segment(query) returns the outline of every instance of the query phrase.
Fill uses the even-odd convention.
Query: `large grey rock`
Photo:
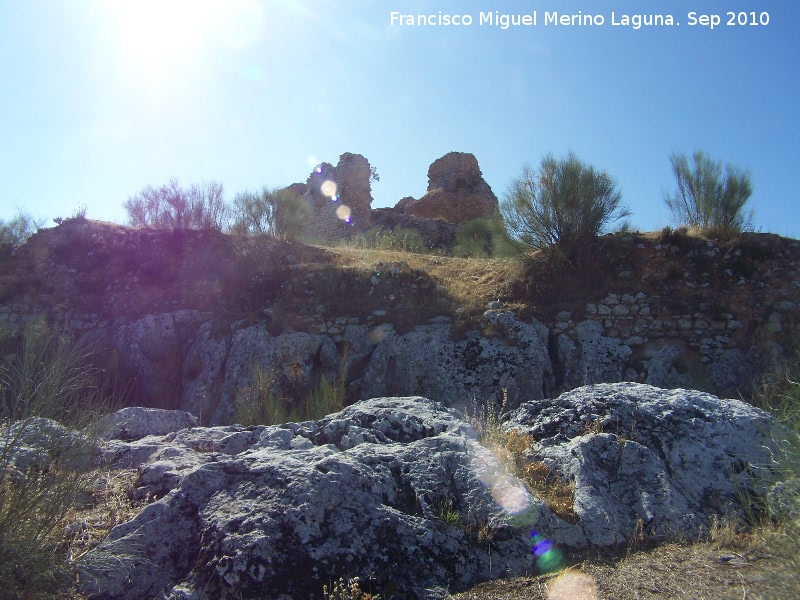
[[[525,323],[509,312],[489,311],[484,316],[485,323],[493,330],[493,338],[487,338],[474,331],[463,340],[453,340],[451,325],[422,325],[403,335],[391,332],[377,345],[361,378],[355,383],[359,388],[359,396],[364,398],[393,394],[419,394],[432,397],[450,406],[463,406],[471,404],[474,399],[480,402],[500,402],[504,388],[507,392],[509,408],[516,407],[521,401],[541,398],[547,395],[552,384],[551,364],[547,349],[548,329],[536,321]]]
[[[565,334],[558,335],[557,347],[559,366],[563,383],[559,388],[565,391],[588,384],[608,382],[618,382],[626,379],[627,363],[632,353],[631,348],[623,344],[620,340],[603,335],[604,331],[600,323],[592,320],[586,320],[575,325],[574,340]]]
[[[134,388],[131,393],[139,404],[162,408],[175,408],[182,394],[182,385],[181,376],[184,359],[183,346],[194,334],[206,317],[197,310],[180,310],[174,312],[155,315],[147,315],[116,330],[111,337],[111,346],[116,353],[120,373],[135,383]]]
[[[94,598],[199,598],[203,597],[306,598],[336,578],[357,576],[391,598],[439,598],[481,580],[523,573],[532,566],[530,527],[544,509],[517,480],[509,476],[494,456],[475,441],[472,429],[442,405],[417,397],[375,399],[359,403],[320,421],[274,427],[223,427],[187,429],[164,438],[161,448],[139,465],[140,480],[160,500],[148,506],[134,519],[113,529],[106,541],[81,559],[81,587]]]
[[[336,347],[330,337],[300,332],[291,332],[273,336],[263,324],[238,329],[216,338],[209,323],[198,331],[197,339],[189,351],[184,369],[182,409],[198,414],[205,423],[212,424],[230,423],[234,420],[237,393],[240,389],[253,384],[253,370],[257,367],[274,378],[274,394],[301,398],[317,385],[321,376],[332,382],[337,374],[339,363]]]
[[[549,400],[525,403],[505,426],[533,436],[530,460],[543,461],[574,486],[574,509],[578,522],[564,522],[506,471],[495,455],[476,441],[474,432],[453,410],[420,397],[380,398],[361,402],[319,421],[247,428],[238,426],[200,427],[130,441],[110,440],[102,447],[123,466],[140,470],[138,498],[160,498],[129,522],[114,528],[105,541],[80,560],[82,591],[93,598],[307,598],[338,577],[359,577],[388,598],[439,598],[483,580],[522,573],[535,568],[531,548],[533,531],[565,549],[624,544],[636,530],[656,539],[695,537],[707,530],[711,516],[738,511],[741,491],[761,494],[775,505],[792,498],[780,485],[770,487],[778,443],[789,435],[766,413],[741,402],[685,390],[668,391],[646,385],[622,383],[588,386]]]
[[[100,438],[106,440],[116,439],[123,440],[135,440],[150,436],[164,435],[186,428],[199,426],[199,420],[193,415],[185,411],[169,410],[140,407],[127,407],[105,417],[101,420],[98,433]]]
[[[639,526],[645,535],[657,538],[693,538],[707,530],[711,515],[741,511],[741,493],[752,491],[762,496],[768,495],[770,485],[782,477],[774,459],[780,455],[779,442],[791,435],[767,413],[739,400],[723,400],[705,393],[680,389],[666,390],[642,384],[620,383],[582,387],[553,399],[527,403],[520,407],[505,426],[529,434],[536,440],[532,457],[549,465],[575,486],[574,510],[580,521],[574,525],[559,523],[557,531],[549,530],[554,540],[576,547],[625,543]]]

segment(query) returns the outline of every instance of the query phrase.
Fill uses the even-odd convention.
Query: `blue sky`
[[[574,151],[579,158],[616,177],[637,229],[654,230],[671,223],[662,194],[673,187],[668,154],[702,149],[715,158],[752,170],[756,229],[800,238],[800,205],[797,181],[800,133],[800,8],[785,0],[163,0],[0,0],[0,218],[12,217],[19,208],[45,219],[69,215],[85,205],[88,218],[125,222],[123,202],[148,184],[159,185],[174,177],[184,184],[213,180],[222,182],[229,200],[238,191],[305,181],[315,161],[335,162],[344,151],[364,154],[382,179],[373,186],[374,207],[394,205],[400,198],[425,194],[429,163],[452,150],[475,153],[488,183],[499,197],[526,161],[537,165],[543,154]],[[392,11],[408,14],[457,14],[473,16],[472,26],[390,26]],[[479,25],[480,12],[537,14],[537,26],[504,29]],[[612,25],[612,10],[618,22],[623,14],[672,14],[680,26],[632,28]],[[574,27],[544,25],[545,12],[580,13],[604,16],[604,26]],[[725,26],[727,11],[768,13],[768,26]],[[722,23],[713,29],[688,25],[688,12],[721,15]]]

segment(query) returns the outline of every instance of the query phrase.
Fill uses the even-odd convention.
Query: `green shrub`
[[[266,235],[275,236],[275,191],[265,188],[259,193],[247,191],[238,193],[234,199],[231,211],[232,215],[230,232],[239,235]]]
[[[494,217],[485,219],[478,219],[468,222],[456,232],[454,246],[452,252],[453,256],[483,258],[510,256],[517,253],[517,248],[506,232],[502,219],[499,214]]]
[[[500,205],[501,213],[510,237],[536,249],[557,245],[567,248],[598,235],[609,224],[630,215],[630,211],[621,206],[621,194],[617,189],[616,182],[604,172],[599,173],[591,166],[586,165],[571,152],[565,158],[557,159],[551,154],[545,155],[537,172],[529,166],[525,166],[520,176],[513,180]]]
[[[351,240],[350,244],[358,248],[374,250],[407,252],[421,254],[427,251],[424,241],[419,231],[408,228],[397,227],[393,229],[372,228],[363,234],[355,237]]]
[[[0,370],[0,591],[0,598],[30,598],[51,597],[70,587],[72,572],[67,549],[61,536],[68,512],[84,497],[93,480],[90,470],[96,438],[91,424],[111,405],[98,383],[100,373],[91,367],[91,353],[79,344],[53,334],[41,320],[26,326],[17,351],[5,354]],[[1,347],[7,352],[13,341],[6,331]]]
[[[299,238],[311,213],[311,207],[304,199],[288,189],[282,189],[274,192],[274,229],[276,237],[289,240],[294,240]]]
[[[252,370],[252,384],[237,391],[235,421],[243,426],[281,424],[289,422],[300,422],[319,419],[342,409],[345,397],[344,383],[345,377],[343,372],[332,384],[322,375],[318,386],[304,397],[298,398],[289,398],[275,393],[276,376],[274,370],[266,371],[259,365],[255,365]]]
[[[743,231],[751,226],[753,213],[745,210],[752,192],[751,173],[729,164],[724,166],[724,176],[722,163],[711,159],[701,151],[696,151],[693,156],[692,166],[685,154],[672,153],[670,160],[677,187],[674,193],[664,195],[665,202],[671,211],[674,219],[680,225],[700,229],[708,233],[722,237],[729,237]]]

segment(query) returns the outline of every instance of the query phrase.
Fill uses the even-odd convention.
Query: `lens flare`
[[[481,448],[480,452],[472,451],[471,466],[473,472],[476,476],[489,491],[494,501],[508,517],[512,526],[522,528],[532,527],[539,519],[539,510],[525,484],[509,473],[504,466],[489,449]]]
[[[348,223],[351,221],[351,211],[349,207],[345,205],[341,205],[337,208],[336,213],[338,218]]]
[[[558,576],[548,590],[547,596],[547,600],[597,600],[597,592],[595,580],[592,576],[578,571],[568,570]]]
[[[542,535],[534,531],[531,536],[533,546],[532,551],[536,559],[536,563],[539,569],[543,572],[553,572],[559,570],[563,563],[563,553],[557,548],[553,542],[547,539]]]
[[[531,506],[531,497],[524,485],[517,478],[510,475],[502,475],[495,479],[490,489],[493,499],[507,512],[514,515],[523,513]]]
[[[323,182],[320,189],[321,189],[322,194],[328,197],[332,197],[336,196],[337,192],[337,186],[335,182],[330,180],[325,180],[327,181]]]
[[[315,155],[309,155],[306,161],[309,166],[310,167],[315,170],[319,167],[320,163],[320,162]]]

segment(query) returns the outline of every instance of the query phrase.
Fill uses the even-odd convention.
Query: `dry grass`
[[[750,534],[737,536],[724,543],[720,540],[694,543],[670,543],[653,548],[634,551],[603,552],[596,550],[584,555],[574,554],[567,557],[570,567],[561,573],[494,581],[479,585],[468,591],[451,595],[452,600],[657,600],[670,599],[703,600],[787,600],[800,598],[800,563],[797,556],[800,546],[796,537],[788,529],[767,527]]]
[[[466,417],[468,421],[478,434],[480,442],[504,465],[509,472],[526,484],[532,493],[541,500],[558,516],[570,523],[575,523],[579,520],[574,510],[574,484],[565,480],[542,461],[535,460],[534,451],[536,442],[533,436],[514,430],[504,431],[501,426],[508,394],[503,389],[504,401],[498,410],[487,404],[479,405],[475,402],[471,413],[467,412]]]
[[[419,322],[421,316],[450,315],[456,324],[476,322],[486,309],[489,302],[499,300],[509,300],[514,282],[522,276],[523,267],[520,261],[512,259],[493,259],[461,258],[383,250],[346,247],[327,248],[333,256],[333,265],[340,273],[360,277],[367,281],[380,272],[381,283],[371,297],[348,295],[348,315],[359,308],[359,303],[367,304],[360,312],[373,309],[376,300],[397,311],[395,319]],[[504,307],[523,314],[531,311],[522,303],[504,302]],[[392,283],[392,279],[400,285],[384,293],[379,287],[385,283]],[[399,272],[395,275],[387,276],[393,266]]]
[[[71,509],[66,517],[70,525],[64,529],[62,543],[67,547],[71,563],[98,545],[115,526],[133,519],[142,509],[143,505],[135,505],[130,498],[137,485],[138,473],[136,469],[108,470],[100,469],[93,474],[95,482],[89,497],[85,498],[82,504]]]

